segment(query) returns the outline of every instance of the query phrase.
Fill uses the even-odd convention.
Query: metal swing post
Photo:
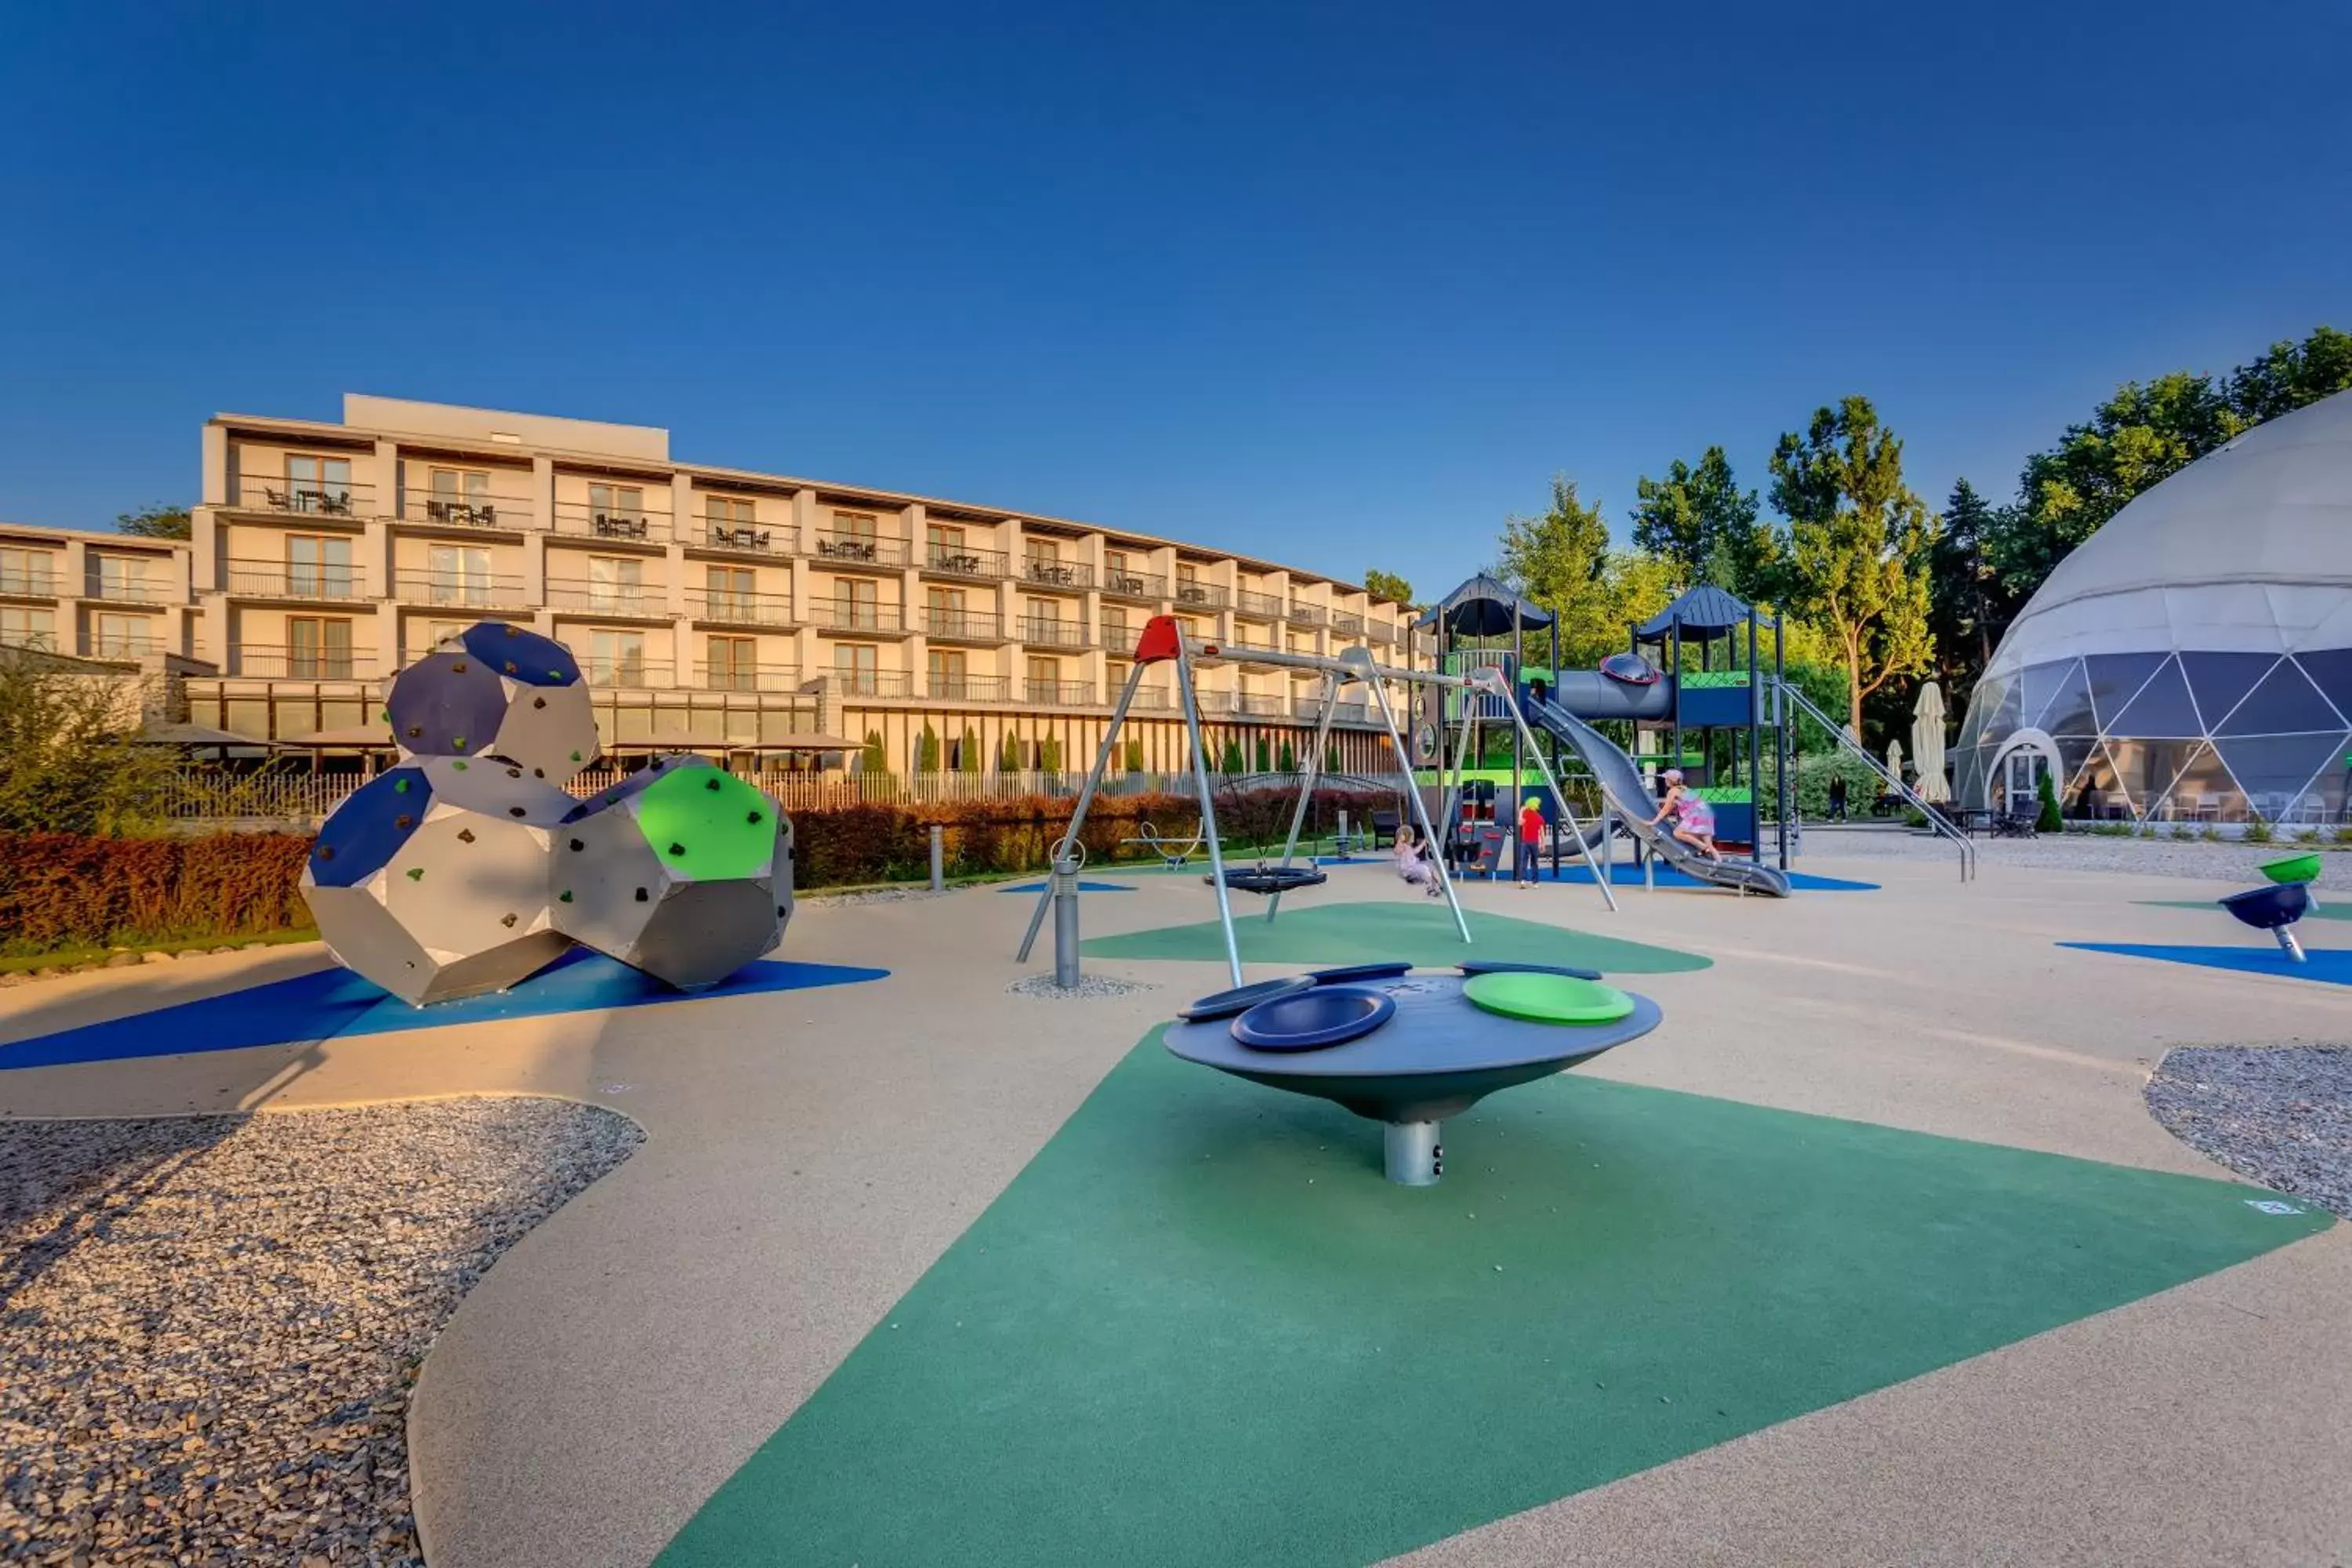
[[[1599,864],[1556,777],[1535,743],[1514,693],[1505,693],[1506,705],[1511,714],[1521,744],[1528,750],[1547,787],[1550,790],[1583,861],[1592,872],[1612,913],[1619,910],[1606,870]]]
[[[1434,845],[1435,837],[1423,800],[1414,782],[1410,754],[1399,731],[1383,680],[1376,676],[1368,681],[1391,743],[1395,759],[1407,782],[1409,798],[1427,841]],[[1464,942],[1468,945],[1473,940],[1444,862],[1443,854],[1435,856],[1433,864]]]
[[[1244,983],[1226,882],[1219,837],[1214,824],[1213,793],[1206,766],[1205,746],[1199,716],[1189,641],[1179,629],[1177,636],[1177,682],[1191,745],[1202,819],[1202,837],[1206,845],[1233,984],[1237,988]]]
[[[1320,764],[1341,686],[1341,676],[1336,670],[1327,672],[1324,693],[1315,736],[1302,780],[1300,793],[1286,838],[1281,864],[1286,870],[1292,863],[1300,829],[1311,803],[1313,792],[1320,773]],[[1278,887],[1269,898],[1265,919],[1269,924],[1276,918],[1283,892]]]
[[[1052,847],[1049,858],[1056,869],[1063,859],[1065,847],[1076,843],[1098,784],[1107,770],[1118,737],[1146,666],[1140,660],[1131,666],[1129,676],[1111,715],[1096,763],[1083,784],[1068,830]],[[1026,963],[1055,895],[1051,874],[1041,895],[1016,955],[1016,962]]]

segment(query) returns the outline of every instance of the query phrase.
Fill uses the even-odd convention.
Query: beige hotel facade
[[[1198,684],[1213,763],[1236,741],[1249,766],[1302,746],[1315,716],[1318,678],[1248,662],[1252,648],[1329,655],[1361,645],[1384,663],[1425,665],[1404,607],[1329,576],[1169,539],[991,507],[671,459],[664,429],[348,395],[341,424],[221,414],[203,426],[200,495],[188,543],[0,525],[0,639],[167,675],[175,708],[191,723],[347,759],[390,742],[377,717],[382,679],[474,620],[500,618],[542,630],[572,647],[594,686],[608,752],[694,749],[770,770],[850,766],[877,736],[894,773],[915,769],[927,729],[944,771],[1089,765],[1146,618],[1170,613],[1231,657],[1202,669]],[[1188,759],[1171,668],[1148,669],[1117,765],[1172,772]],[[1386,749],[1376,712],[1345,703],[1334,731],[1341,767],[1377,767]]]

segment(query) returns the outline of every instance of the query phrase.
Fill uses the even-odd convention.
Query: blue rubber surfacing
[[[415,1008],[340,967],[1,1045],[0,1070],[294,1044],[308,1045],[335,1038],[593,1010],[633,1007],[869,982],[887,977],[888,970],[767,960],[756,961],[711,989],[679,993],[610,958],[578,950],[511,990]]]
[[[2293,963],[2276,945],[2240,946],[2089,942],[2059,942],[2060,947],[2092,952],[2106,952],[2221,970],[2343,985],[2352,985],[2352,950],[2305,948],[2307,963]]]
[[[1787,874],[1792,891],[1852,892],[1879,890],[1879,884],[1790,870]],[[1694,889],[1719,892],[1727,890],[1661,864],[1655,868],[1655,886],[1662,889]],[[1540,880],[1591,885],[1595,879],[1591,869],[1582,864],[1564,862],[1556,875],[1548,864],[1539,870]],[[1643,887],[1645,879],[1640,868],[1622,861],[1610,866],[1612,887]],[[1507,860],[1494,880],[1511,880]],[[1466,874],[1456,874],[1465,884],[1486,879]]]

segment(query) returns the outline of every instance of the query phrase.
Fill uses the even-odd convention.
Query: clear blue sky
[[[1937,504],[1957,473],[2006,494],[2021,459],[2125,377],[2229,364],[2324,321],[2352,327],[2352,146],[2342,94],[2352,6],[2312,4],[1914,6],[1804,5],[1034,6],[16,5],[0,52],[0,519],[93,527],[142,502],[193,497],[201,419],[220,409],[334,417],[344,389],[668,426],[677,455],[1066,514],[1245,549],[1348,575],[1379,563],[1438,592],[1488,556],[1504,514],[1539,508],[1555,469],[1604,499],[1620,534],[1636,476],[1719,440],[1756,485],[1773,439],[1822,401],[1864,392],[1906,439],[1915,485]]]

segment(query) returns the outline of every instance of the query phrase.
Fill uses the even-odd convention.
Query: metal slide
[[[1551,700],[1528,698],[1524,706],[1528,721],[1559,738],[1576,751],[1628,829],[1662,860],[1697,881],[1770,897],[1787,897],[1790,891],[1787,875],[1779,868],[1744,858],[1712,860],[1675,838],[1662,826],[1650,824],[1658,804],[1633,760],[1588,724]]]

